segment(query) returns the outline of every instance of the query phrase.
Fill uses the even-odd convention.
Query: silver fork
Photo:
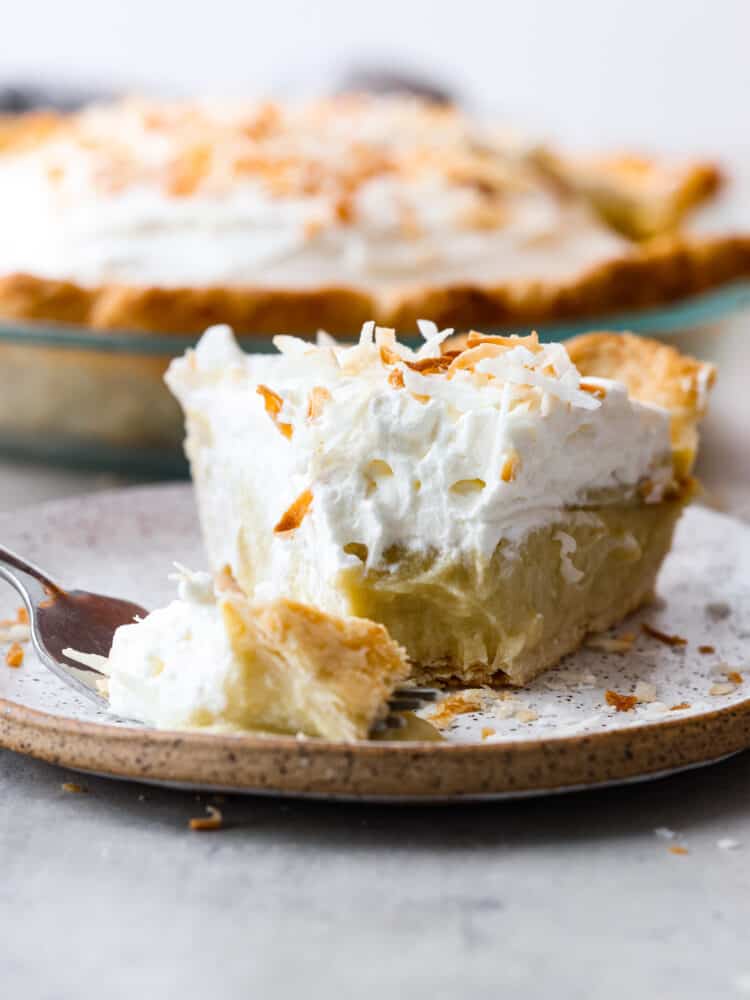
[[[70,590],[63,588],[39,568],[0,546],[0,578],[8,582],[19,594],[28,613],[32,644],[42,663],[60,679],[80,693],[94,701],[99,708],[108,708],[108,703],[98,689],[98,682],[106,675],[90,666],[85,666],[65,656],[64,649],[74,649],[107,657],[117,628],[149,613],[133,602],[76,589]],[[439,697],[439,692],[430,688],[405,686],[395,691],[388,704],[389,714],[376,728],[397,728],[404,724],[403,717],[397,713],[416,710]]]

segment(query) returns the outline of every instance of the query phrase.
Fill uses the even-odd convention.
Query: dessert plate
[[[114,777],[207,790],[402,801],[457,800],[542,794],[647,778],[706,764],[750,746],[750,528],[726,516],[698,508],[686,512],[659,582],[660,602],[632,617],[617,632],[636,635],[629,652],[586,648],[521,691],[489,692],[467,698],[452,697],[453,711],[443,710],[444,742],[374,742],[343,744],[289,737],[158,731],[119,722],[80,697],[40,665],[27,644],[23,666],[12,670],[0,656],[0,746],[75,769]],[[169,485],[123,490],[51,503],[0,518],[0,539],[61,580],[154,607],[171,600],[173,585],[166,579],[173,559],[199,569],[204,563],[190,486]],[[0,589],[0,619],[12,617],[18,602],[10,587]],[[643,622],[687,642],[672,645],[641,629]],[[633,706],[628,696],[635,692],[642,699]]]

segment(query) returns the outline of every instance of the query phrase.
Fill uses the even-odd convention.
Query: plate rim
[[[408,800],[461,799],[539,793],[624,782],[710,763],[750,747],[750,699],[687,717],[633,725],[619,730],[526,740],[460,743],[421,741],[358,741],[350,743],[280,735],[260,736],[117,726],[59,716],[0,697],[0,747],[63,766],[128,780],[180,783],[196,787],[217,786],[242,792]],[[435,768],[436,760],[451,767]]]

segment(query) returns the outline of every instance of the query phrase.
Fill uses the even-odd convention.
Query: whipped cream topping
[[[336,611],[335,580],[338,570],[364,561],[368,567],[385,567],[394,545],[415,552],[437,551],[447,558],[488,560],[502,539],[513,546],[538,526],[554,522],[564,508],[584,507],[614,491],[617,500],[648,482],[648,500],[658,500],[672,478],[668,412],[630,400],[624,385],[606,379],[582,378],[561,344],[539,344],[536,338],[498,338],[470,335],[467,349],[444,353],[443,343],[452,332],[422,321],[423,346],[415,352],[397,342],[393,332],[366,323],[358,343],[347,348],[322,335],[317,346],[291,337],[276,337],[277,356],[243,355],[227,326],[209,329],[195,350],[172,363],[166,380],[186,411],[189,455],[210,556],[215,568],[250,564],[258,597],[285,593],[292,583],[298,596]]]
[[[178,598],[165,607],[152,612],[143,619],[116,629],[109,658],[96,657],[96,662],[84,654],[66,650],[68,655],[95,667],[108,675],[108,694],[111,712],[124,718],[134,719],[161,728],[183,728],[205,724],[207,719],[220,726],[228,707],[228,691],[230,684],[240,673],[241,667],[232,649],[221,614],[220,600],[209,574],[197,573],[178,567]]]
[[[92,108],[63,121],[33,146],[0,155],[0,207],[6,236],[0,248],[0,273],[23,272],[90,285],[112,282],[169,286],[214,284],[307,287],[353,285],[373,290],[423,282],[499,282],[527,278],[564,279],[606,258],[626,254],[629,244],[600,224],[582,200],[561,198],[533,168],[523,144],[452,109],[438,109],[414,99],[349,97],[298,104],[124,102]]]

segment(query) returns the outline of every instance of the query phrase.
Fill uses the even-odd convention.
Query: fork
[[[66,657],[64,649],[76,649],[108,657],[116,629],[148,614],[144,608],[130,601],[76,589],[70,590],[63,588],[38,567],[0,546],[0,579],[4,579],[18,592],[28,613],[32,644],[41,662],[61,680],[94,702],[101,709],[108,709],[108,703],[98,689],[98,683],[105,675],[91,666],[85,666]],[[404,724],[404,717],[396,713],[416,710],[439,697],[439,692],[430,688],[405,686],[395,690],[388,703],[389,715],[374,728],[398,728]]]

